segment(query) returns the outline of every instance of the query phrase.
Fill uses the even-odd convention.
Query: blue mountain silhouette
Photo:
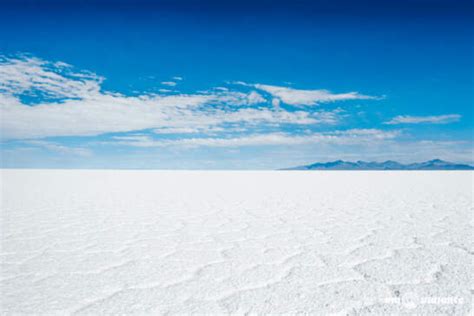
[[[374,162],[358,161],[354,162],[339,160],[331,162],[321,163],[315,163],[307,165],[290,168],[286,168],[281,170],[474,170],[474,167],[469,165],[449,162],[438,159],[435,159],[424,162],[407,164],[403,164],[398,162],[389,160],[384,162]]]

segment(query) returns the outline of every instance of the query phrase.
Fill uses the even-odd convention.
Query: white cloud
[[[337,119],[337,113],[330,112],[313,114],[301,111],[291,112],[263,107],[259,108],[236,108],[236,106],[249,106],[266,102],[265,98],[255,91],[244,92],[221,89],[202,92],[194,94],[144,94],[136,96],[128,96],[101,90],[102,77],[86,72],[74,72],[71,66],[54,64],[34,58],[22,58],[12,59],[2,58],[0,62],[0,100],[1,122],[0,131],[3,139],[30,139],[57,136],[89,136],[112,132],[123,132],[150,129],[198,128],[204,130],[226,123],[237,123],[254,125],[259,123],[278,124],[333,124]],[[19,96],[34,93],[59,98],[52,100],[47,100],[31,106],[21,102]]]
[[[117,142],[110,142],[105,144],[132,146],[137,147],[166,147],[170,146],[191,147],[199,147],[203,146],[210,147],[231,147],[254,146],[294,145],[317,144],[351,145],[362,144],[373,144],[381,141],[394,139],[401,133],[398,131],[386,131],[374,129],[352,129],[350,130],[309,134],[301,135],[293,135],[282,133],[277,133],[259,134],[227,138],[193,138],[175,139],[171,140],[167,139],[153,139],[152,137],[143,135],[135,136],[117,136],[112,138]]]
[[[178,81],[182,81],[183,79],[184,78],[180,76],[176,76],[171,79]]]
[[[194,115],[193,108],[209,101],[209,96],[192,95],[127,97],[101,94],[93,98],[77,100],[70,100],[60,103],[50,103],[28,106],[21,104],[18,99],[12,97],[0,95],[1,123],[2,138],[38,138],[52,136],[96,135],[109,132],[121,132],[151,128],[162,126],[171,125],[178,120],[183,120]]]
[[[160,83],[163,85],[170,86],[176,86],[177,84],[176,82],[170,81],[165,81]]]
[[[80,135],[87,136],[113,132],[122,132],[158,128],[173,128],[214,126],[226,123],[256,124],[261,123],[313,124],[318,123],[333,123],[334,119],[333,114],[322,114],[318,117],[314,117],[306,112],[299,111],[295,112],[279,111],[264,109],[244,108],[233,111],[228,111],[214,108],[206,109],[196,108],[211,101],[213,96],[195,95],[129,97],[106,95],[101,95],[89,100],[69,100],[62,103],[52,103],[33,106],[26,106],[20,103],[16,98],[0,95],[1,123],[1,134],[4,139],[25,138],[38,138],[56,136],[75,136]]]
[[[255,91],[253,91],[246,93],[236,91],[222,90],[219,89],[217,90],[213,92],[211,91],[203,91],[203,93],[210,94],[214,96],[215,100],[217,100],[224,105],[228,104],[231,105],[253,105],[266,102],[266,99],[261,96],[260,94]]]
[[[461,115],[457,114],[446,114],[448,115],[430,116],[411,116],[403,115],[397,116],[386,122],[384,124],[394,125],[397,124],[418,124],[422,123],[441,124],[445,124],[459,121],[461,119]]]
[[[0,56],[0,93],[17,94],[27,93],[33,95],[40,92],[47,96],[57,98],[89,98],[100,94],[100,88],[103,78],[94,74],[86,72],[71,72],[68,65],[61,62],[51,63],[35,58],[6,58]]]
[[[335,94],[327,90],[303,90],[284,87],[260,84],[250,85],[270,94],[275,98],[287,104],[295,106],[305,106],[316,105],[320,103],[348,100],[369,99],[380,99],[377,97],[360,94],[357,92],[352,92],[337,94]],[[243,84],[248,86],[248,84],[237,82],[237,84]]]
[[[231,123],[246,122],[250,124],[265,123],[272,123],[276,124],[280,123],[293,124],[315,124],[319,123],[330,124],[334,123],[334,117],[332,112],[326,112],[319,117],[311,115],[309,113],[302,111],[289,112],[281,110],[259,109],[249,108],[245,108],[234,112],[215,111],[213,117],[208,119],[216,121],[214,125],[218,122],[223,123]]]
[[[261,96],[260,94],[255,91],[251,91],[247,96],[248,104],[255,104],[262,103],[266,102],[266,99]]]
[[[362,95],[355,92],[340,94],[333,94],[325,90],[302,90],[258,84],[254,85],[237,82],[248,87],[247,92],[221,87],[189,94],[171,94],[162,89],[161,94],[144,93],[133,96],[128,96],[103,90],[102,85],[103,78],[87,71],[77,71],[70,65],[60,62],[52,63],[40,59],[27,57],[15,58],[0,57],[0,107],[1,117],[0,136],[4,139],[35,139],[58,136],[91,136],[115,132],[126,132],[150,129],[158,134],[175,133],[182,134],[227,132],[228,128],[223,125],[234,124],[233,131],[237,128],[250,128],[249,133],[256,126],[288,124],[302,125],[321,124],[336,124],[341,118],[341,110],[311,112],[305,111],[286,111],[280,107],[280,102],[295,105],[306,105],[348,99],[373,99],[374,97]],[[21,97],[26,95],[39,95],[41,101],[36,104],[24,104]],[[273,95],[268,100],[253,88]]]
[[[163,128],[154,129],[152,133],[159,134],[189,134],[198,133],[203,131],[204,130],[198,127],[167,127]]]
[[[89,149],[81,147],[71,147],[65,146],[52,142],[48,141],[36,140],[33,140],[29,141],[24,141],[23,143],[34,146],[40,147],[60,154],[64,154],[85,157],[87,157],[92,155],[92,153]]]
[[[199,126],[195,127],[170,127],[154,129],[152,133],[159,134],[189,134],[206,133],[206,134],[218,132],[222,132],[229,129],[225,129],[221,127],[215,126]]]

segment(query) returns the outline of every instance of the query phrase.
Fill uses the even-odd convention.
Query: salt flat
[[[196,313],[317,313],[366,314],[403,313],[464,315],[472,310],[472,286],[473,172],[382,172],[214,171],[77,171],[55,170],[3,170],[1,204],[1,314],[37,314]]]

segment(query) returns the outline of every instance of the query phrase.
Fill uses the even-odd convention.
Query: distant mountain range
[[[403,164],[395,161],[375,162],[370,162],[362,161],[352,162],[339,160],[331,162],[321,163],[316,163],[308,165],[290,168],[286,168],[281,170],[474,170],[474,167],[466,164],[453,163],[437,159],[419,163]]]

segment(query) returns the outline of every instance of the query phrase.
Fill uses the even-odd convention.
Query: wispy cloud
[[[134,96],[128,96],[104,90],[101,84],[104,78],[85,71],[75,71],[70,65],[51,63],[35,58],[22,58],[1,58],[0,63],[0,87],[1,135],[3,139],[28,139],[58,136],[88,136],[114,132],[124,132],[151,129],[179,129],[186,128],[206,130],[228,123],[238,123],[244,126],[254,126],[258,124],[294,124],[298,125],[321,124],[334,124],[339,120],[338,111],[320,111],[316,112],[298,111],[288,111],[271,106],[271,102],[255,90],[245,92],[226,89],[213,89],[192,94],[161,94],[145,93]],[[25,104],[20,97],[25,95],[41,95],[37,104]],[[254,107],[259,104],[263,106]]]
[[[46,149],[60,154],[64,154],[78,156],[87,157],[92,155],[92,151],[86,148],[80,147],[76,147],[64,146],[53,142],[40,140],[31,140],[29,141],[24,141],[25,144],[34,146]]]
[[[177,85],[177,83],[173,81],[165,81],[160,83],[163,85],[170,86],[172,87]]]
[[[401,124],[418,124],[422,123],[439,124],[446,124],[459,121],[461,119],[461,115],[457,114],[446,114],[448,115],[428,116],[416,116],[400,115],[393,118],[389,121],[385,122],[384,124],[392,125]]]
[[[208,137],[176,139],[155,139],[146,135],[117,136],[113,137],[114,142],[105,142],[105,144],[121,145],[139,147],[165,147],[170,146],[199,147],[203,146],[208,147],[232,147],[255,146],[295,145],[314,144],[336,144],[340,145],[371,144],[375,142],[392,139],[396,138],[401,133],[398,131],[386,131],[374,129],[353,129],[349,130],[299,135],[292,135],[284,133],[277,133],[259,134],[224,138]]]
[[[83,71],[81,72],[72,72],[70,66],[61,62],[52,63],[36,58],[31,57],[13,58],[8,58],[0,56],[0,93],[12,95],[24,94],[31,95],[40,94],[45,97],[56,98],[79,98],[83,99],[95,96],[100,94],[100,89],[103,78],[92,73]]]
[[[303,111],[289,112],[280,110],[245,108],[229,111],[222,109],[199,107],[211,101],[212,96],[186,95],[163,97],[153,96],[131,97],[101,95],[86,101],[80,100],[69,100],[63,103],[40,104],[32,107],[23,105],[15,98],[0,96],[0,104],[2,112],[2,122],[1,127],[2,137],[7,139],[20,138],[38,138],[56,136],[87,136],[113,132],[122,132],[161,128],[206,127],[229,123],[256,124],[260,123],[312,124],[333,123],[336,119],[336,113],[324,113],[311,115]]]
[[[236,84],[250,86],[268,93],[274,97],[273,102],[274,105],[278,105],[280,101],[293,106],[307,106],[316,105],[322,103],[350,100],[370,100],[381,99],[378,97],[361,94],[357,92],[338,93],[333,93],[327,90],[304,90],[285,87],[261,84],[255,84],[251,85],[243,82],[236,82]]]

